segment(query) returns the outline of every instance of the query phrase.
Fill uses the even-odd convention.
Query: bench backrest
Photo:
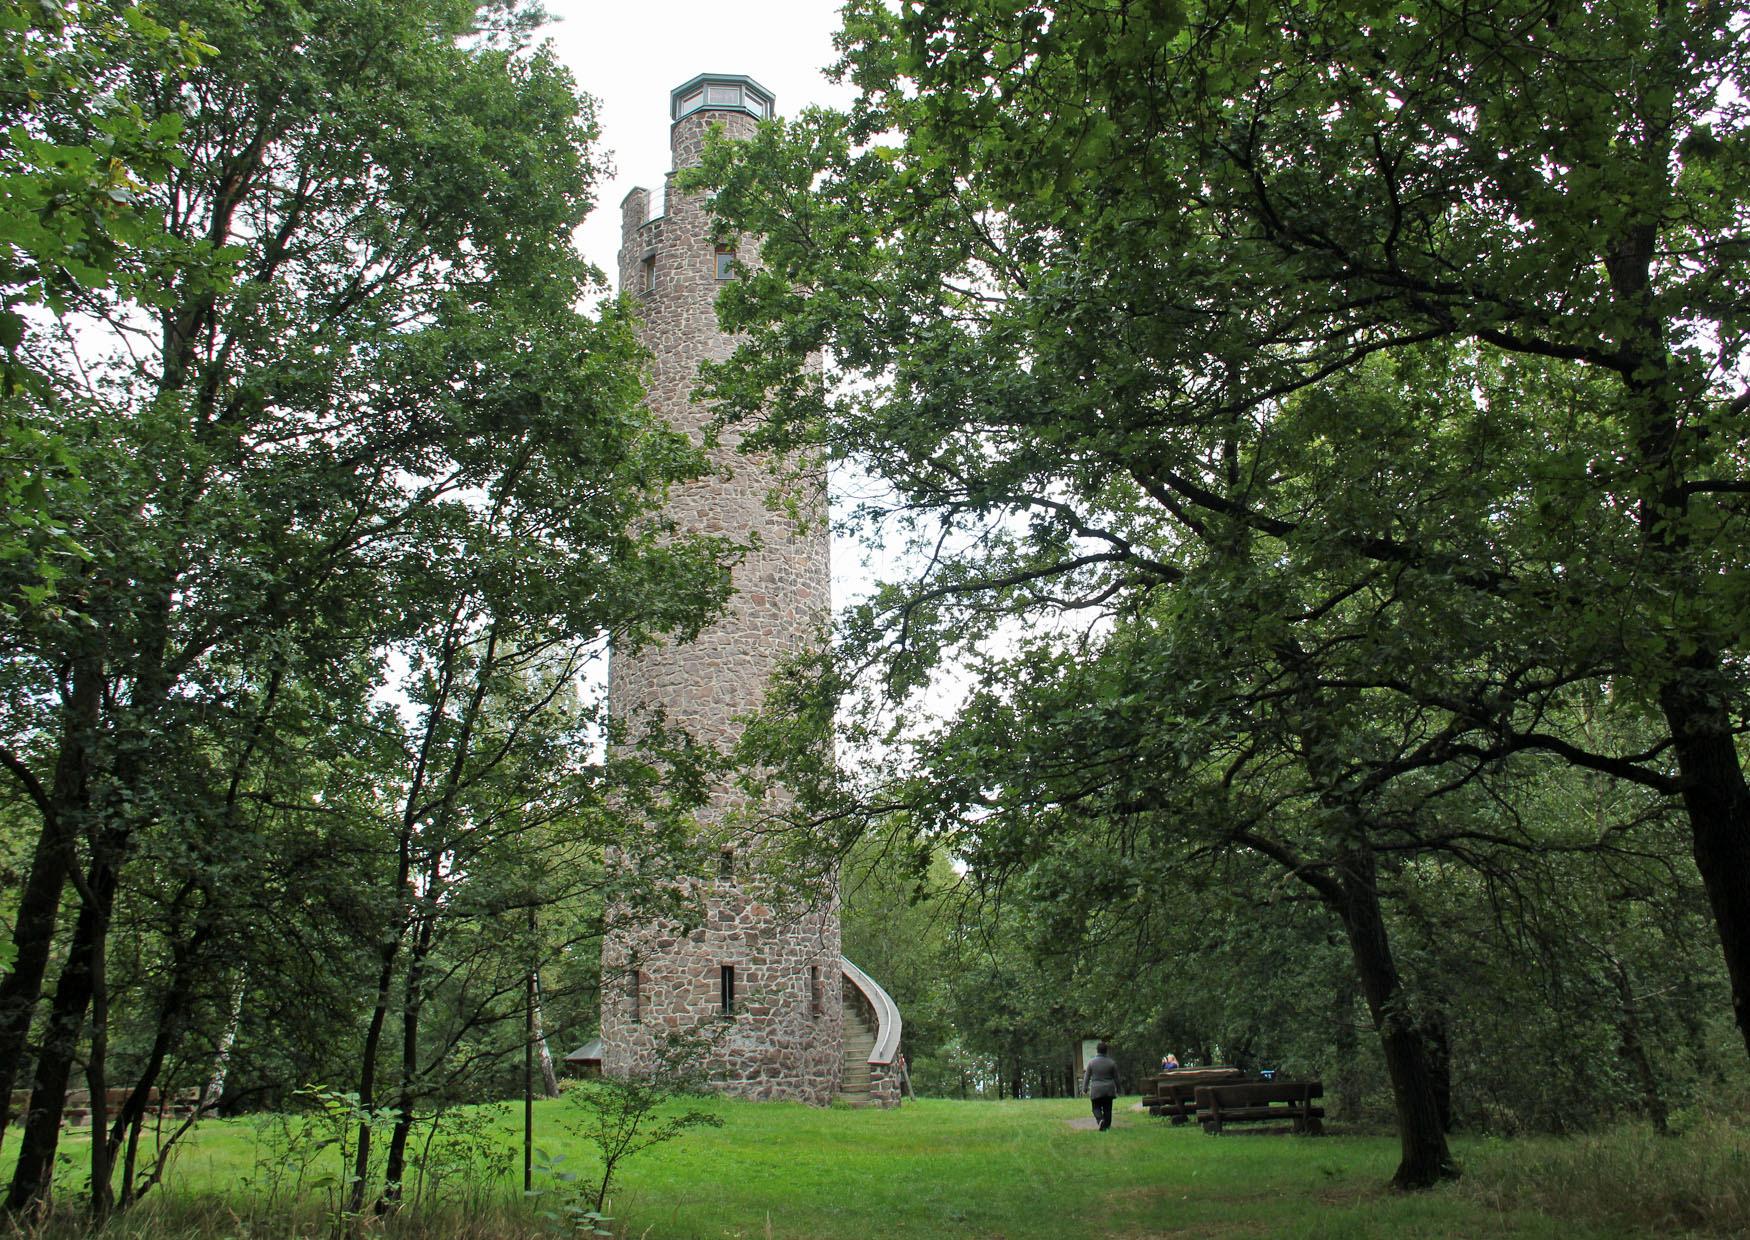
[[[1305,1102],[1322,1097],[1322,1082],[1287,1082],[1273,1081],[1196,1087],[1195,1098],[1199,1109],[1256,1106],[1279,1102]]]

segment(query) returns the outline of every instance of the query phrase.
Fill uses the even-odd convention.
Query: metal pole
[[[528,911],[531,959],[527,982],[526,1017],[525,1072],[523,1174],[525,1193],[532,1192],[533,1120],[533,1082],[535,1003],[534,933],[535,927],[535,913],[532,902]]]

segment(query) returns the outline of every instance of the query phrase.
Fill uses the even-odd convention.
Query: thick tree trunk
[[[1727,967],[1735,1019],[1750,1054],[1750,791],[1737,750],[1732,718],[1726,708],[1721,656],[1705,634],[1688,634],[1692,648],[1685,654],[1679,646],[1657,690],[1661,711],[1668,725],[1679,769],[1681,793],[1691,826],[1693,856],[1704,883]],[[1621,310],[1628,318],[1621,372],[1629,409],[1639,417],[1633,441],[1642,478],[1637,517],[1653,585],[1678,600],[1696,601],[1695,576],[1709,570],[1691,560],[1690,496],[1683,452],[1686,419],[1665,323],[1654,297],[1653,274],[1662,224],[1659,202],[1640,201],[1640,219],[1622,228],[1603,251],[1604,265]],[[1663,185],[1671,150],[1649,140],[1644,152],[1654,183]],[[1659,126],[1657,132],[1669,135],[1676,127]]]
[[[1429,1038],[1429,1024],[1414,1011],[1395,964],[1378,889],[1376,860],[1371,841],[1374,837],[1366,814],[1337,796],[1326,793],[1324,808],[1345,819],[1345,842],[1336,850],[1334,872],[1305,865],[1300,857],[1277,843],[1254,837],[1249,842],[1281,864],[1285,864],[1335,912],[1345,929],[1363,996],[1379,1039],[1391,1085],[1402,1156],[1392,1182],[1398,1189],[1423,1189],[1459,1175],[1446,1139],[1449,1104],[1443,1109],[1442,1092],[1449,1089]],[[1311,755],[1340,751],[1341,746],[1320,742],[1331,738],[1302,735],[1309,774],[1325,789],[1339,786],[1336,773],[1319,770]],[[1302,657],[1293,649],[1286,651],[1291,667],[1303,670]],[[1307,703],[1316,700],[1316,690],[1309,681],[1304,692]]]
[[[26,1047],[52,948],[55,925],[67,874],[66,851],[53,824],[44,822],[19,904],[14,935],[16,966],[0,980],[0,1099],[8,1098],[18,1082],[21,1068],[27,1062]],[[4,1138],[9,1107],[0,1107],[0,1143]]]
[[[1401,1162],[1391,1182],[1400,1189],[1423,1189],[1459,1175],[1448,1148],[1439,1099],[1438,1076],[1422,1022],[1411,1011],[1396,968],[1377,891],[1371,850],[1353,849],[1346,852],[1336,908],[1348,936],[1364,998],[1380,1039],[1392,1090],[1401,1144]]]
[[[1726,962],[1735,1019],[1750,1054],[1750,793],[1736,749],[1727,712],[1701,683],[1714,678],[1693,667],[1690,675],[1661,689],[1660,704],[1671,730],[1681,778],[1682,795],[1691,825],[1693,856],[1705,888]]]
[[[89,807],[93,751],[101,710],[102,673],[97,660],[87,657],[76,663],[57,760],[53,786],[17,911],[13,939],[16,954],[12,969],[0,980],[0,1099],[8,1098],[17,1083],[51,955],[62,894],[75,861],[74,833],[81,829]],[[0,1143],[4,1138],[8,1107],[0,1105]]]
[[[7,1200],[7,1210],[18,1216],[38,1213],[49,1200],[65,1098],[96,982],[95,970],[102,966],[101,942],[106,931],[117,882],[116,867],[109,859],[117,842],[113,840],[98,848],[87,881],[87,898],[82,902],[67,960],[58,981],[42,1050],[38,1059],[28,1116]]]
[[[1444,1012],[1438,1011],[1425,1016],[1422,1023],[1423,1038],[1427,1047],[1431,1070],[1433,1075],[1436,1105],[1443,1131],[1450,1133],[1453,1129],[1451,1055],[1448,1027]]]

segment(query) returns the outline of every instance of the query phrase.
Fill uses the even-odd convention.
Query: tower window
[[[644,258],[642,263],[641,280],[642,291],[646,293],[654,292],[656,285],[656,259],[653,254]]]
[[[732,881],[735,876],[735,854],[733,849],[726,848],[721,850],[719,857],[718,872],[718,879],[725,881]]]
[[[809,990],[810,1010],[811,1016],[818,1017],[823,1015],[824,1007],[820,976],[820,969],[818,965],[809,965]]]
[[[726,1017],[733,1015],[735,1010],[735,970],[733,965],[721,965],[720,970],[720,998],[721,1014]]]
[[[630,1020],[634,1023],[641,1023],[643,1015],[642,1010],[642,999],[643,977],[641,971],[632,970],[628,979],[628,992]]]
[[[715,260],[715,276],[718,281],[726,281],[734,278],[734,264],[736,256],[736,250],[732,247],[721,245],[716,247]]]

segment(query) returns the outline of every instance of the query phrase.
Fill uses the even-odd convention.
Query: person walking
[[[1114,1101],[1118,1093],[1118,1066],[1110,1056],[1108,1043],[1102,1041],[1097,1044],[1095,1057],[1088,1061],[1084,1071],[1083,1088],[1091,1103],[1093,1114],[1099,1131],[1107,1131],[1112,1125]]]

